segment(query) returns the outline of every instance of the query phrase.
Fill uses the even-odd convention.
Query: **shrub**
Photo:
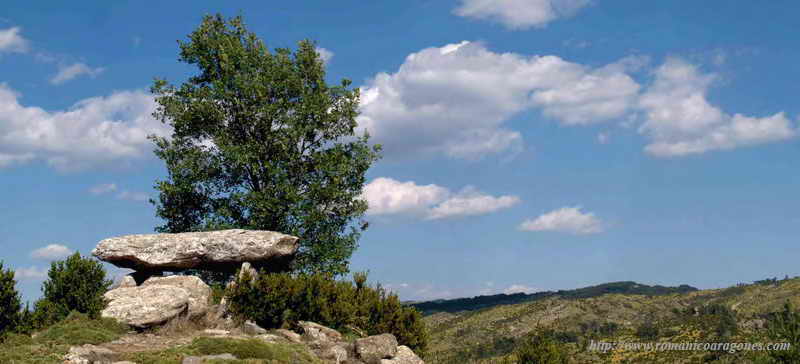
[[[514,354],[519,364],[564,364],[569,363],[569,353],[565,345],[557,340],[553,331],[546,330],[532,333],[525,336],[514,351]]]
[[[16,288],[16,281],[14,277],[14,271],[10,269],[3,269],[3,264],[0,260],[0,342],[4,334],[16,329],[20,322],[20,315],[21,303],[19,294]]]
[[[646,321],[646,322],[639,326],[636,331],[636,336],[641,339],[644,340],[652,341],[658,338],[660,331],[658,327],[654,323],[650,321]]]
[[[379,285],[374,288],[366,286],[366,274],[361,273],[354,275],[354,283],[332,279],[331,275],[312,274],[262,273],[252,279],[245,273],[238,279],[236,284],[227,291],[231,311],[240,319],[251,319],[263,327],[270,328],[284,327],[296,328],[298,321],[312,321],[345,332],[353,326],[370,335],[385,333],[393,334],[401,345],[406,345],[420,355],[424,355],[427,344],[427,335],[421,315],[415,308],[402,305],[396,294],[388,293]]]
[[[767,336],[774,342],[790,343],[790,350],[769,351],[769,356],[777,363],[800,363],[800,312],[794,311],[789,302],[785,302],[783,311],[771,315],[767,322]]]
[[[62,319],[71,311],[88,314],[90,318],[97,318],[107,304],[103,296],[112,284],[111,280],[106,279],[106,274],[101,264],[93,259],[84,258],[77,252],[65,260],[52,263],[48,274],[48,278],[43,285],[43,298],[36,305],[34,316],[38,313],[40,317]]]

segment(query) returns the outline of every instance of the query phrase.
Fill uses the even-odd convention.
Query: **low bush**
[[[312,321],[347,333],[353,326],[369,335],[391,333],[396,337],[400,345],[407,345],[420,356],[424,355],[427,344],[427,333],[420,313],[414,308],[402,305],[396,295],[388,292],[379,285],[374,288],[366,286],[366,273],[358,273],[354,275],[354,282],[335,280],[329,276],[316,274],[312,275],[283,273],[262,273],[252,279],[248,274],[243,274],[226,293],[230,303],[231,312],[241,319],[250,319],[266,328],[296,328],[299,321]]]
[[[565,345],[558,340],[554,332],[546,330],[544,331],[539,331],[526,335],[520,342],[514,351],[514,355],[518,364],[564,364],[569,363],[569,352]]]
[[[0,342],[5,334],[16,330],[20,322],[20,318],[21,303],[20,296],[16,288],[16,281],[14,277],[15,273],[10,269],[4,269],[2,261],[0,261]]]
[[[790,303],[786,302],[782,311],[770,315],[767,322],[767,335],[772,342],[788,343],[791,345],[789,350],[783,350],[769,351],[768,354],[775,363],[800,363],[800,312],[794,310]]]

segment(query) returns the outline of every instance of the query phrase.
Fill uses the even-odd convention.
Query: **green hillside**
[[[604,353],[586,350],[590,341],[649,342],[768,342],[763,327],[770,314],[781,310],[787,300],[796,307],[800,306],[800,278],[780,280],[766,280],[747,285],[742,284],[725,289],[697,290],[689,286],[671,287],[646,286],[628,282],[618,282],[576,290],[536,295],[496,295],[457,300],[417,303],[426,312],[439,311],[424,317],[431,333],[430,354],[425,361],[429,363],[486,363],[499,362],[510,353],[524,335],[537,330],[551,329],[577,363],[690,363],[701,362],[730,363],[751,362],[760,358],[759,353],[745,352],[672,351],[668,352],[625,351],[617,350]],[[521,303],[491,305],[492,303],[524,299]]]

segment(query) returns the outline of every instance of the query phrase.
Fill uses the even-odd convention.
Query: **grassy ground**
[[[84,315],[72,314],[65,320],[44,330],[33,337],[25,335],[10,335],[0,346],[0,363],[29,363],[33,364],[46,363],[61,363],[64,356],[71,346],[75,346],[87,344],[98,344],[115,340],[125,334],[128,330],[126,326],[118,324],[115,320],[107,319],[91,320]]]
[[[246,340],[218,338],[198,337],[191,344],[158,351],[131,353],[127,353],[122,359],[144,364],[180,364],[183,358],[187,356],[198,356],[230,353],[241,360],[216,360],[212,363],[280,363],[315,364],[321,362],[302,345],[296,344],[286,344],[268,343],[258,339],[250,339]]]

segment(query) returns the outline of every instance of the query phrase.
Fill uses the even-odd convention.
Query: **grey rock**
[[[279,342],[283,340],[281,336],[276,335],[267,333],[267,334],[256,335],[257,338],[270,343]]]
[[[151,277],[141,285],[144,287],[157,285],[178,287],[186,290],[189,294],[189,302],[188,313],[190,317],[198,317],[206,314],[209,309],[209,302],[211,294],[211,288],[199,278],[195,276],[185,276],[176,275],[165,277]]]
[[[379,363],[381,359],[391,359],[396,355],[398,343],[394,335],[390,334],[381,334],[355,340],[355,350],[358,357],[368,363]]]
[[[116,237],[102,240],[91,253],[97,258],[123,268],[128,268],[143,272],[179,271],[197,268],[221,271],[235,271],[243,262],[249,262],[258,267],[281,269],[291,262],[299,246],[297,237],[270,231],[233,229],[217,231],[168,234],[145,234]]]
[[[226,330],[216,329],[207,329],[203,331],[205,334],[217,336],[226,336],[230,334],[230,331]]]
[[[250,321],[245,321],[241,328],[244,333],[248,335],[257,335],[266,334],[267,330],[259,326],[254,322]]]
[[[348,350],[342,345],[337,344],[333,343],[324,343],[315,351],[318,357],[328,362],[339,364],[347,361],[348,357]]]
[[[308,340],[313,341],[342,341],[342,335],[338,331],[316,323],[308,321],[299,321],[298,324],[303,330],[303,334]]]
[[[121,288],[108,291],[104,296],[109,302],[108,306],[101,312],[101,317],[108,317],[138,328],[146,328],[163,324],[178,316],[188,312],[190,294],[184,289],[176,286],[158,285]]]
[[[116,288],[136,287],[138,285],[132,275],[124,275],[119,281],[115,287]]]
[[[301,335],[298,334],[292,331],[284,329],[276,329],[275,333],[285,338],[291,342],[298,343],[302,343]]]
[[[82,364],[105,363],[111,363],[114,355],[114,352],[109,349],[89,344],[77,347],[71,347],[64,358],[64,364]]]
[[[397,347],[397,352],[395,356],[391,359],[382,359],[380,363],[383,364],[425,364],[423,360],[416,355],[409,347],[402,345]]]
[[[186,357],[182,360],[182,364],[201,364],[208,360],[218,359],[227,360],[234,360],[239,359],[232,354],[226,353],[224,354],[213,355],[199,356],[201,357],[196,356],[192,356]]]

